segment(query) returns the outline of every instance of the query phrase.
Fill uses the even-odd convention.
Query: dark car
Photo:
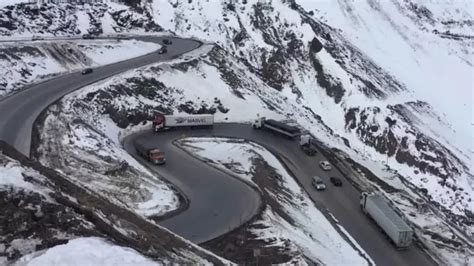
[[[43,40],[44,40],[44,38],[40,36],[35,35],[33,36],[32,37],[32,41]]]
[[[90,34],[83,34],[82,37],[82,39],[94,39],[94,36]]]
[[[166,47],[162,47],[158,52],[159,54],[163,54],[167,53],[167,48]]]
[[[172,41],[168,39],[164,39],[163,42],[163,44],[167,45],[171,45],[172,43]]]
[[[305,154],[309,156],[315,156],[317,153],[316,149],[312,147],[309,145],[304,145],[300,146],[300,147]]]
[[[83,69],[81,73],[83,74],[81,75],[84,75],[89,74],[93,72],[93,69],[91,68],[85,68],[87,69]]]
[[[342,186],[342,182],[341,179],[340,179],[336,177],[330,177],[330,182],[333,183],[334,186]]]

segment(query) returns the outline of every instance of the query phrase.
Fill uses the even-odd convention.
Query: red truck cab
[[[150,151],[149,149],[149,154],[148,156],[150,161],[154,163],[155,164],[165,164],[166,160],[165,157],[164,152],[158,149],[151,149]]]
[[[164,128],[165,124],[165,116],[161,114],[157,114],[154,119],[153,122],[153,128],[155,132],[159,132],[158,131]]]

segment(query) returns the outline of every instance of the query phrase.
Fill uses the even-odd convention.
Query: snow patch
[[[328,265],[341,264],[359,265],[368,264],[366,258],[370,257],[356,244],[357,250],[352,247],[336,230],[329,220],[317,209],[309,197],[289,174],[277,158],[262,146],[239,139],[213,138],[184,138],[179,141],[182,147],[202,158],[219,168],[232,172],[238,177],[257,186],[253,180],[254,161],[256,159],[262,159],[275,169],[276,173],[282,177],[280,187],[287,189],[292,199],[286,199],[283,195],[268,193],[283,206],[283,211],[294,220],[293,224],[284,219],[268,206],[266,206],[261,220],[254,223],[260,228],[251,230],[261,239],[270,242],[272,246],[284,245],[284,240],[289,240],[298,247],[304,255],[316,262],[321,262]],[[363,252],[364,258],[358,253]],[[268,240],[277,238],[274,242]],[[351,237],[351,242],[356,242]]]
[[[71,240],[67,243],[62,245],[58,245],[44,251],[37,252],[24,256],[18,260],[17,265],[40,266],[47,265],[51,266],[74,265],[80,266],[85,265],[149,265],[159,265],[159,264],[140,254],[136,251],[130,248],[123,247],[112,244],[101,238],[91,237],[87,238],[79,238]]]

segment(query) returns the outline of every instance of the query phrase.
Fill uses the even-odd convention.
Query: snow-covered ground
[[[157,24],[182,36],[193,36],[204,40],[215,41],[249,71],[263,81],[266,89],[246,88],[261,91],[258,101],[277,95],[282,102],[298,108],[276,108],[264,106],[263,111],[267,114],[294,118],[322,141],[347,153],[355,160],[362,163],[369,161],[370,170],[380,173],[379,179],[390,180],[392,173],[382,171],[387,163],[416,187],[427,189],[430,198],[455,215],[463,216],[474,211],[470,198],[473,193],[472,174],[472,123],[466,113],[472,113],[470,102],[472,98],[472,63],[473,45],[469,41],[472,36],[472,3],[468,1],[406,1],[402,3],[368,0],[356,5],[342,1],[318,1],[298,0],[295,5],[290,1],[245,1],[233,3],[210,1],[179,2],[156,0],[144,5],[141,13],[119,4],[78,5],[72,7],[49,5],[34,24],[24,8],[16,8],[4,14],[12,21],[23,21],[22,27],[3,26],[3,36],[31,36],[42,32],[47,35],[54,31],[59,37],[96,31],[101,34],[158,30]],[[221,86],[235,87],[232,78],[221,74],[225,70],[220,70],[201,84],[219,81]],[[64,22],[53,26],[37,22],[60,16],[65,17]],[[245,109],[248,114],[232,116],[241,121],[260,111],[259,107]],[[252,99],[237,96],[236,103],[260,106]],[[170,76],[167,83],[176,83],[183,87],[193,83],[183,84],[185,74],[178,80]],[[202,86],[195,86],[203,96],[224,90],[199,90]],[[450,87],[449,97],[438,97],[438,92],[444,92]],[[325,48],[317,53],[318,41]],[[220,64],[226,68],[232,69],[232,64]],[[213,72],[211,66],[203,71]]]
[[[24,178],[26,176],[34,177],[34,180],[39,183],[47,182],[46,178],[40,175],[36,171],[23,167],[19,162],[2,155],[0,159],[0,188],[2,191],[11,189],[12,190],[19,190],[32,192],[40,194],[46,202],[53,202],[48,194],[54,192],[46,186],[39,186],[34,184],[30,182],[25,181]]]
[[[57,202],[51,195],[56,192],[50,180],[33,169],[24,166],[18,161],[6,156],[1,152],[0,157],[0,204],[2,208],[2,214],[0,221],[2,228],[0,235],[0,264],[4,265],[8,259],[13,260],[18,257],[45,248],[41,246],[50,245],[83,235],[95,236],[99,234],[93,224],[75,211]]]
[[[306,193],[288,173],[275,156],[264,148],[254,143],[250,143],[240,139],[212,138],[187,138],[179,140],[180,146],[221,169],[232,172],[237,176],[253,184],[278,202],[283,212],[291,218],[286,219],[268,205],[264,209],[261,220],[255,222],[255,228],[250,230],[257,235],[257,239],[263,240],[271,246],[283,246],[285,242],[289,240],[301,254],[315,262],[327,265],[359,265],[368,264],[368,255],[355,243],[348,243],[347,239],[343,238],[340,233],[330,221],[319,211]],[[259,187],[255,181],[257,177],[255,160],[263,160],[274,170],[278,180],[278,186],[283,191],[273,188]],[[364,254],[365,258],[359,254]]]
[[[474,120],[472,106],[472,89],[474,85],[473,72],[474,54],[472,38],[474,37],[474,2],[466,0],[441,0],[377,1],[326,1],[296,0],[305,10],[314,11],[314,17],[319,18],[334,27],[342,30],[345,37],[355,46],[369,56],[379,66],[388,71],[409,90],[388,100],[394,103],[414,99],[428,102],[450,125],[452,130],[442,129],[432,129],[456,147],[468,152],[474,152],[471,125]],[[447,32],[469,37],[463,40],[456,40],[440,37],[438,33]]]
[[[125,73],[71,94],[65,98],[60,105],[52,107],[48,113],[48,124],[42,138],[44,140],[40,147],[42,162],[72,172],[77,169],[64,159],[58,164],[54,163],[57,152],[57,147],[64,146],[61,150],[61,158],[70,158],[69,153],[76,154],[86,147],[82,145],[71,145],[67,142],[58,142],[51,132],[64,132],[63,135],[75,135],[77,128],[78,118],[87,123],[86,130],[90,132],[98,129],[113,140],[119,135],[124,136],[127,130],[136,130],[138,123],[140,128],[150,128],[149,121],[157,110],[167,113],[196,112],[215,112],[215,121],[220,122],[248,122],[254,119],[257,113],[271,118],[295,118],[321,140],[328,144],[332,144],[354,156],[354,159],[367,157],[350,149],[309,110],[297,103],[289,100],[285,93],[276,91],[263,81],[260,76],[252,72],[241,62],[220,48],[206,45],[183,60],[173,62],[169,64],[158,64]],[[387,171],[383,165],[387,161],[385,156],[382,162],[368,159],[362,163],[387,182],[396,182],[398,188],[404,190],[408,189],[394,175],[394,170]],[[123,154],[121,158],[128,158],[120,148],[110,144],[114,142],[100,137],[101,146],[114,147],[114,154]],[[454,236],[447,230],[434,230],[442,234],[443,239]],[[90,160],[91,152],[82,154],[79,161]],[[467,203],[470,188],[466,186],[462,195]],[[439,224],[450,217],[434,216]],[[468,233],[472,225],[465,224],[465,229]],[[437,191],[444,196],[447,192]],[[435,253],[438,247],[433,245]],[[464,253],[457,253],[461,258]],[[461,204],[457,200],[454,204]],[[95,165],[97,159],[93,159]],[[365,153],[369,152],[367,147]]]
[[[101,124],[96,124],[98,131],[94,130],[82,121],[77,121],[70,124],[60,124],[70,120],[75,116],[68,112],[63,114],[59,117],[48,117],[42,130],[42,139],[47,141],[47,145],[54,148],[53,155],[45,155],[39,159],[44,164],[59,169],[84,186],[103,195],[116,204],[129,208],[142,215],[146,216],[161,215],[180,207],[180,202],[176,192],[159,178],[157,174],[140,164],[130,155],[121,148],[117,133],[121,130],[111,121],[104,118]],[[38,150],[43,153],[44,145]]]
[[[35,252],[22,257],[17,261],[16,265],[41,266],[47,265],[50,266],[75,265],[79,266],[88,265],[144,265],[160,265],[132,249],[115,245],[109,242],[104,239],[91,237],[93,238],[79,238],[71,240],[67,243],[62,245],[58,245],[44,251]]]
[[[84,34],[109,34],[128,33],[141,34],[155,32],[160,32],[162,29],[151,20],[147,9],[132,8],[128,5],[122,4],[115,1],[91,1],[91,3],[80,4],[73,1],[55,1],[62,3],[57,4],[51,3],[52,1],[40,1],[44,4],[31,4],[7,6],[13,2],[27,2],[20,0],[7,0],[4,5],[0,2],[0,19],[0,40],[19,39],[30,39],[34,36],[47,37],[59,37],[80,36]]]
[[[95,67],[125,60],[149,53],[157,50],[161,47],[159,44],[134,40],[77,40],[73,41],[57,41],[11,42],[0,43],[0,80],[0,98],[33,82],[38,82],[54,75],[75,71],[88,67]]]
[[[367,167],[382,180],[410,194],[414,191],[426,191],[426,199],[432,202],[446,215],[443,219],[454,222],[462,231],[472,236],[473,190],[472,100],[473,10],[471,1],[408,0],[403,2],[366,0],[357,2],[300,0],[294,1],[236,1],[231,3],[219,1],[188,1],[156,0],[143,6],[145,16],[120,5],[109,8],[104,5],[84,5],[63,9],[49,4],[39,17],[32,19],[23,7],[1,13],[12,25],[22,25],[11,30],[7,22],[0,29],[2,37],[16,36],[51,35],[54,29],[57,35],[66,36],[92,32],[113,33],[157,29],[156,24],[181,36],[192,36],[219,43],[219,47],[197,60],[172,66],[164,65],[131,72],[108,83],[102,83],[70,98],[66,104],[85,113],[70,111],[70,115],[51,123],[51,131],[57,123],[66,125],[79,116],[92,127],[96,126],[103,131],[122,131],[108,124],[130,129],[153,115],[157,110],[168,113],[217,111],[216,121],[248,122],[258,114],[276,118],[293,118],[329,147],[337,148],[357,162]],[[54,156],[55,148],[49,155],[45,144],[45,158]],[[46,26],[47,17],[58,23]],[[392,197],[397,204],[397,194]],[[124,89],[123,84],[133,89]],[[451,233],[443,234],[448,239]]]
[[[3,7],[10,5],[14,5],[24,3],[34,3],[37,1],[33,0],[0,0],[0,8]]]
[[[156,172],[152,172],[138,162],[121,147],[121,139],[132,132],[144,128],[150,128],[149,124],[137,126],[118,124],[107,114],[103,114],[92,106],[91,110],[84,110],[85,105],[76,106],[76,100],[81,98],[103,86],[120,83],[122,78],[126,76],[133,77],[137,71],[133,70],[121,75],[104,80],[68,95],[63,98],[61,106],[52,106],[49,113],[45,118],[44,124],[40,126],[40,131],[42,143],[39,143],[38,152],[40,161],[44,164],[54,168],[59,169],[84,186],[105,196],[120,205],[127,207],[144,216],[157,216],[179,208],[180,204],[176,191],[161,180]],[[144,97],[125,99],[118,95],[108,99],[114,101],[113,105],[139,110],[143,102],[152,103],[153,101]],[[175,60],[174,63],[185,62],[208,52],[212,46],[204,46],[203,48],[185,55]],[[98,107],[104,111],[111,111],[127,120],[127,114],[115,107],[110,109]],[[159,63],[154,66],[167,66],[167,63]],[[125,167],[121,169],[123,162],[127,162]]]
[[[156,0],[151,7],[158,24],[183,36],[191,36],[215,41],[231,54],[250,65],[272,89],[268,93],[276,94],[275,89],[280,90],[285,102],[313,112],[335,134],[328,134],[327,129],[307,121],[304,117],[287,110],[280,113],[295,119],[325,143],[345,151],[354,159],[362,162],[366,159],[376,162],[369,165],[373,171],[382,172],[389,156],[388,164],[402,175],[411,178],[410,182],[418,187],[427,189],[432,199],[459,215],[474,211],[474,206],[469,200],[473,194],[473,173],[471,169],[473,155],[472,120],[468,114],[472,114],[473,61],[474,47],[471,40],[474,31],[472,21],[472,1],[406,1],[402,3],[368,0],[359,2],[298,0],[295,5],[284,1],[241,1],[230,4],[222,2],[194,1],[190,3]],[[434,28],[443,33],[446,24],[469,37],[458,39],[446,38],[434,33]],[[452,197],[445,192],[453,189],[444,185],[446,179],[458,187],[464,187],[463,199]],[[313,38],[317,38],[324,48],[317,54],[312,49]],[[333,135],[347,139],[349,147]],[[378,178],[390,178],[392,174],[386,172]],[[248,106],[254,106],[253,102],[247,102]],[[386,120],[395,122],[394,126]]]

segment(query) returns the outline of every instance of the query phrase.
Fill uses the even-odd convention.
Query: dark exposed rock
[[[423,173],[430,173],[444,179],[460,174],[461,170],[457,165],[462,165],[461,161],[457,158],[448,150],[435,140],[418,131],[417,127],[409,126],[414,124],[413,115],[410,110],[406,106],[417,108],[417,110],[427,110],[428,106],[423,102],[411,102],[404,105],[387,106],[387,108],[393,111],[393,115],[385,117],[386,125],[373,124],[372,117],[380,114],[380,109],[377,107],[360,109],[358,108],[351,108],[346,111],[345,118],[346,129],[350,131],[355,130],[358,136],[365,144],[373,147],[379,152],[395,158],[399,163],[406,164],[417,169]],[[408,135],[395,135],[391,128],[397,126],[397,119],[407,124],[399,126],[407,127],[405,131]],[[411,149],[417,149],[416,153],[412,152]],[[382,134],[379,133],[382,129]]]
[[[270,86],[278,90],[282,90],[282,84],[289,82],[288,71],[286,70],[285,63],[284,52],[281,50],[276,50],[275,52],[269,55],[265,54],[266,53],[262,54],[262,67],[261,71],[262,77]]]
[[[316,53],[320,52],[323,48],[323,45],[315,36],[311,42],[310,47],[310,51],[314,53]],[[329,33],[328,34],[329,36]]]
[[[7,20],[0,19],[0,34],[5,35],[9,35],[12,30],[31,32],[35,34],[48,33],[52,33],[58,36],[65,35],[73,35],[89,33],[89,34],[96,35],[103,33],[102,20],[108,10],[107,5],[102,3],[91,4],[89,9],[81,5],[67,4],[60,4],[61,8],[54,4],[45,3],[39,7],[35,4],[20,4],[8,9],[0,9],[0,18],[8,18]],[[121,32],[135,28],[141,28],[147,31],[162,31],[162,28],[155,24],[149,11],[136,4],[139,0],[134,0],[130,5],[132,9],[120,10],[111,13],[112,18],[116,21],[117,25],[113,30]],[[81,32],[77,27],[75,21],[77,18],[75,14],[78,9],[87,11],[90,26],[86,32]]]
[[[356,115],[359,111],[359,108],[351,108],[346,112],[345,117],[345,122],[346,128],[353,129],[355,129],[357,125],[357,119]]]
[[[313,66],[316,71],[316,75],[317,81],[320,86],[326,90],[326,94],[333,98],[335,103],[340,103],[344,95],[345,91],[342,85],[339,80],[335,77],[331,76],[329,73],[325,73],[323,67],[321,63],[314,53],[313,55],[312,53],[311,58]]]

